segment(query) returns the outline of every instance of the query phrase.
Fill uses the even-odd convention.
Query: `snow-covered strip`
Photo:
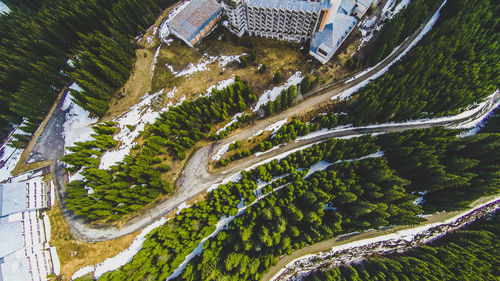
[[[67,88],[80,92],[84,91],[83,90],[76,82],[74,82]]]
[[[203,96],[211,96],[212,90],[221,90],[231,85],[235,82],[235,78],[234,74],[231,78],[224,80],[220,81],[217,85],[213,85],[208,88],[207,91],[206,95]]]
[[[239,62],[240,62],[239,59],[240,57],[246,55],[246,53],[243,53],[239,55],[226,56],[224,55],[219,56],[218,61],[219,59],[219,67],[224,71],[226,66],[230,63],[237,60]]]
[[[265,151],[261,152],[257,152],[254,154],[256,158],[257,157],[258,157],[269,152],[277,149],[280,148],[280,145],[276,145],[278,146],[275,146]]]
[[[242,113],[238,113],[236,114],[235,114],[231,120],[223,127],[216,132],[216,135],[219,135],[220,132],[224,131],[230,126],[236,122],[237,122],[239,117],[242,116]]]
[[[151,35],[146,37],[146,40],[148,44],[152,44],[154,41],[154,36],[155,38],[157,31],[158,33],[158,27],[154,27],[153,31]]]
[[[358,78],[364,75],[373,69],[375,67],[370,67],[366,69],[353,76],[344,82],[344,83],[348,83],[353,81]]]
[[[9,135],[8,137],[0,148],[0,182],[6,180],[12,176],[11,173],[16,166],[23,151],[22,149],[18,149],[10,146],[8,144],[12,138],[14,134],[18,134],[23,133],[20,129],[23,125],[22,123],[14,129]]]
[[[288,79],[286,83],[280,86],[274,87],[274,88],[270,90],[266,90],[260,97],[258,101],[253,110],[255,112],[259,110],[262,104],[263,105],[267,103],[267,102],[276,100],[282,91],[294,85],[298,85],[302,80],[302,72],[298,71]]]
[[[146,125],[155,122],[160,115],[161,112],[155,111],[149,107],[155,98],[156,99],[163,95],[164,89],[163,89],[152,95],[146,94],[140,102],[129,109],[131,110],[115,120],[118,124],[120,131],[113,138],[121,143],[119,148],[115,150],[106,152],[102,155],[99,167],[101,169],[108,169],[113,165],[123,160],[129,153],[141,131],[143,131]],[[166,95],[168,96],[175,92],[176,88]],[[132,131],[130,126],[135,126]]]
[[[455,118],[455,120],[466,118],[482,110],[481,115],[476,118],[471,120],[467,120],[453,127],[456,128],[466,128],[479,127],[484,126],[483,121],[489,117],[500,104],[500,98],[495,100],[496,96],[500,95],[500,89],[497,89],[493,94],[486,98],[486,100],[479,104],[475,107],[459,114],[455,116],[449,117],[444,118]]]
[[[344,91],[340,94],[332,97],[332,100],[339,99],[345,99],[349,97],[356,92],[361,88],[369,84],[371,81],[376,79],[388,71],[391,66],[397,62],[404,56],[425,36],[433,27],[439,18],[441,9],[445,5],[447,1],[445,0],[423,29],[407,48],[397,57],[393,60],[385,67],[362,82]],[[384,60],[377,65],[383,64],[385,60]],[[397,50],[401,45],[397,47],[394,49]]]
[[[6,14],[10,13],[10,9],[2,2],[0,0],[0,17],[2,14]]]
[[[260,130],[252,136],[257,136],[261,134],[266,131],[272,131],[273,133],[273,134],[279,130],[283,125],[287,123],[288,119],[289,118],[285,118],[285,119],[278,121],[272,124],[265,128]]]
[[[177,207],[177,211],[176,214],[179,214],[182,210],[190,207],[191,206],[186,203],[188,202],[184,202],[182,203]]]
[[[154,69],[155,70],[158,57],[159,56],[162,45],[161,43],[157,48],[157,49],[154,55],[152,68],[152,72],[154,73]]]
[[[188,77],[193,74],[197,72],[206,71],[208,70],[208,65],[215,61],[217,57],[207,56],[205,55],[200,59],[196,65],[191,63],[187,66],[188,67],[175,75],[175,77],[179,77],[183,76]]]
[[[168,16],[167,17],[160,26],[159,31],[159,37],[165,44],[167,40],[167,38],[170,34],[170,31],[167,25],[170,20],[171,20],[181,11],[191,2],[189,1],[184,1],[183,3],[179,5],[169,12]]]
[[[497,90],[484,101],[477,106],[454,116],[449,116],[430,119],[421,119],[398,123],[387,123],[357,127],[354,129],[371,129],[385,127],[392,127],[405,126],[439,124],[450,123],[454,121],[467,119],[458,125],[450,125],[449,128],[457,129],[470,128],[475,126],[483,120],[500,105],[500,99],[496,95],[500,95],[500,91]],[[302,140],[309,139],[333,133],[339,133],[345,131],[351,130],[354,128],[350,125],[346,126],[340,126],[329,130],[327,129],[318,130],[307,135],[296,138],[296,142]],[[469,119],[479,112],[481,112],[480,116]]]
[[[334,164],[345,162],[353,162],[371,158],[376,158],[384,156],[384,152],[382,151],[378,151],[378,152],[363,156],[363,157],[354,158],[350,159],[345,159],[339,160],[333,163],[328,162],[323,160],[318,162],[310,167],[308,173],[303,177],[306,178],[308,177],[317,171],[321,171],[324,170],[330,166]]]
[[[68,93],[64,96],[63,106],[63,110],[67,111],[66,116],[66,120],[63,125],[64,130],[63,132],[65,143],[65,148],[72,146],[77,142],[82,142],[92,140],[91,134],[95,133],[94,132],[91,127],[96,121],[97,123],[97,118],[90,118],[88,112],[74,102],[72,96]]]
[[[352,128],[352,125],[342,125],[329,130],[330,129],[324,128],[320,130],[316,131],[315,131],[303,136],[296,138],[295,142],[297,142],[303,140],[310,139],[325,135],[330,133],[333,132],[341,131]]]
[[[165,217],[157,220],[143,229],[139,235],[137,236],[129,247],[115,256],[107,259],[101,263],[97,264],[95,267],[94,278],[98,279],[101,275],[109,271],[116,270],[130,261],[133,257],[142,247],[147,235],[156,228],[159,227],[168,221]]]
[[[71,280],[75,280],[76,279],[84,276],[95,271],[95,268],[92,266],[87,266],[78,270],[72,275]]]
[[[212,156],[212,160],[217,161],[221,159],[222,155],[224,155],[229,149],[230,143],[228,143],[221,147],[217,152],[217,153]]]
[[[473,213],[477,210],[489,205],[499,200],[500,200],[500,196],[495,198],[471,210],[467,210],[458,214],[455,216],[442,222],[438,222],[398,231],[394,233],[360,240],[347,243],[332,247],[331,249],[325,252],[321,252],[314,254],[308,254],[295,259],[290,262],[269,280],[274,281],[281,277],[285,277],[281,275],[288,269],[298,268],[302,264],[308,263],[312,259],[321,259],[343,251],[361,247],[380,242],[389,241],[390,247],[394,247],[395,242],[403,240],[406,241],[413,241],[417,236],[425,233],[431,229],[456,222],[461,218],[469,215]],[[435,239],[436,235],[432,235],[429,240]],[[496,205],[492,207],[496,209],[498,208],[498,201]],[[425,243],[430,241],[419,241]],[[435,233],[438,237],[441,235]],[[358,257],[362,259],[362,256]],[[306,270],[310,272],[310,269]],[[294,272],[295,275],[298,272]]]
[[[409,0],[402,0],[394,9],[391,16],[392,17],[396,14],[398,13],[404,8],[412,1]]]
[[[394,17],[393,10],[396,3],[396,0],[388,0],[382,10],[381,15],[382,20],[390,18]]]
[[[172,66],[168,64],[166,64],[166,66],[172,74],[176,75],[180,72],[174,70]]]

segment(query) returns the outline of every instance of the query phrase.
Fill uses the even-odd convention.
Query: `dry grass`
[[[140,231],[116,239],[103,242],[98,242],[94,244],[85,243],[77,240],[71,235],[67,222],[61,212],[59,204],[55,204],[47,213],[49,217],[51,225],[51,234],[50,245],[56,247],[61,264],[61,276],[63,280],[70,280],[71,276],[78,270],[83,267],[97,264],[117,254],[127,248],[132,242],[134,238]]]

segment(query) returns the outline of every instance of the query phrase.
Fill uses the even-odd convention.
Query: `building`
[[[53,273],[59,274],[60,266],[55,248],[49,246],[50,234],[50,223],[47,215],[41,212],[42,210],[50,207],[48,195],[49,190],[46,184],[40,180],[35,179],[24,182],[18,182],[8,183],[0,185],[0,231],[2,238],[0,241],[0,281],[16,281],[33,280],[42,281],[47,280],[47,276]]]
[[[358,19],[364,16],[369,7],[378,0],[223,0],[224,11],[227,19],[226,27],[240,37],[246,33],[252,36],[258,36],[293,42],[304,42],[311,40],[310,54],[321,62],[326,63],[333,55],[344,40],[355,27]]]
[[[168,21],[167,25],[170,33],[174,35],[192,47],[211,32],[218,22],[222,9],[221,5],[214,0],[193,0]]]
[[[299,43],[311,41],[310,54],[324,64],[329,60],[354,28],[359,19],[363,17],[371,5],[376,4],[380,0],[222,0],[221,4],[213,0],[192,0],[177,14],[167,21],[167,25],[171,33],[178,37],[192,47],[210,32],[218,21],[223,11],[228,20],[223,23],[229,30],[240,37],[245,34]]]
[[[46,185],[43,181],[31,181],[27,182],[20,182],[1,184],[0,187],[0,217],[4,217],[12,214],[46,208],[49,206],[48,193]]]

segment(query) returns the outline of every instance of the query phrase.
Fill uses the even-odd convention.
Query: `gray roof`
[[[26,183],[18,182],[20,183],[9,183],[0,185],[0,216],[4,216],[15,213],[20,212],[27,210],[27,188]]]
[[[0,224],[0,231],[1,235],[0,244],[0,257],[5,257],[5,256],[14,252],[22,248],[24,244],[22,233],[22,225],[21,221],[16,221],[14,222],[4,223]]]
[[[264,8],[271,8],[287,10],[295,10],[307,12],[319,12],[323,9],[328,9],[330,6],[330,0],[309,1],[301,0],[249,0],[248,5],[249,7]]]
[[[170,20],[167,25],[171,29],[188,41],[190,41],[212,20],[222,11],[221,5],[214,0],[192,0],[189,4]]]
[[[0,264],[0,281],[22,281],[31,280],[30,275],[28,269],[28,262],[26,258],[27,257],[23,257],[18,259],[5,262],[5,263]]]

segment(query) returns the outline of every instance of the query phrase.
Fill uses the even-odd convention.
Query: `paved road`
[[[93,242],[113,239],[131,233],[148,225],[172,211],[183,202],[187,201],[211,186],[220,183],[229,176],[262,161],[286,152],[329,138],[350,136],[362,134],[378,133],[427,128],[437,126],[452,126],[479,117],[480,113],[463,118],[457,121],[432,120],[424,124],[390,124],[373,128],[371,127],[354,128],[333,132],[317,137],[288,144],[280,148],[256,157],[252,157],[236,163],[226,170],[215,174],[210,174],[207,170],[207,164],[212,154],[222,146],[236,140],[242,140],[250,138],[258,131],[263,129],[276,122],[302,113],[319,104],[330,101],[332,97],[337,96],[345,90],[363,82],[388,65],[404,51],[422,30],[422,26],[384,61],[366,73],[351,81],[346,82],[342,81],[323,88],[313,96],[308,97],[298,104],[281,113],[266,119],[256,121],[251,127],[221,141],[199,148],[189,161],[177,183],[177,189],[168,199],[146,210],[138,216],[131,219],[119,230],[115,227],[90,225],[80,218],[74,215],[63,206],[63,211],[68,221],[74,236],[84,241]],[[63,145],[62,126],[65,120],[65,111],[60,110],[60,104],[49,121],[40,141],[29,158],[38,161],[53,160],[53,170],[56,181],[59,202],[64,202],[64,189],[67,179],[63,164],[58,160],[63,154],[64,149]],[[480,110],[489,112],[500,98],[498,93]]]
[[[63,95],[53,113],[39,139],[32,150],[26,161],[27,164],[43,161],[55,161],[64,155],[64,130],[63,125],[66,120],[66,114],[69,109],[63,110],[61,109],[68,91],[66,91]]]

